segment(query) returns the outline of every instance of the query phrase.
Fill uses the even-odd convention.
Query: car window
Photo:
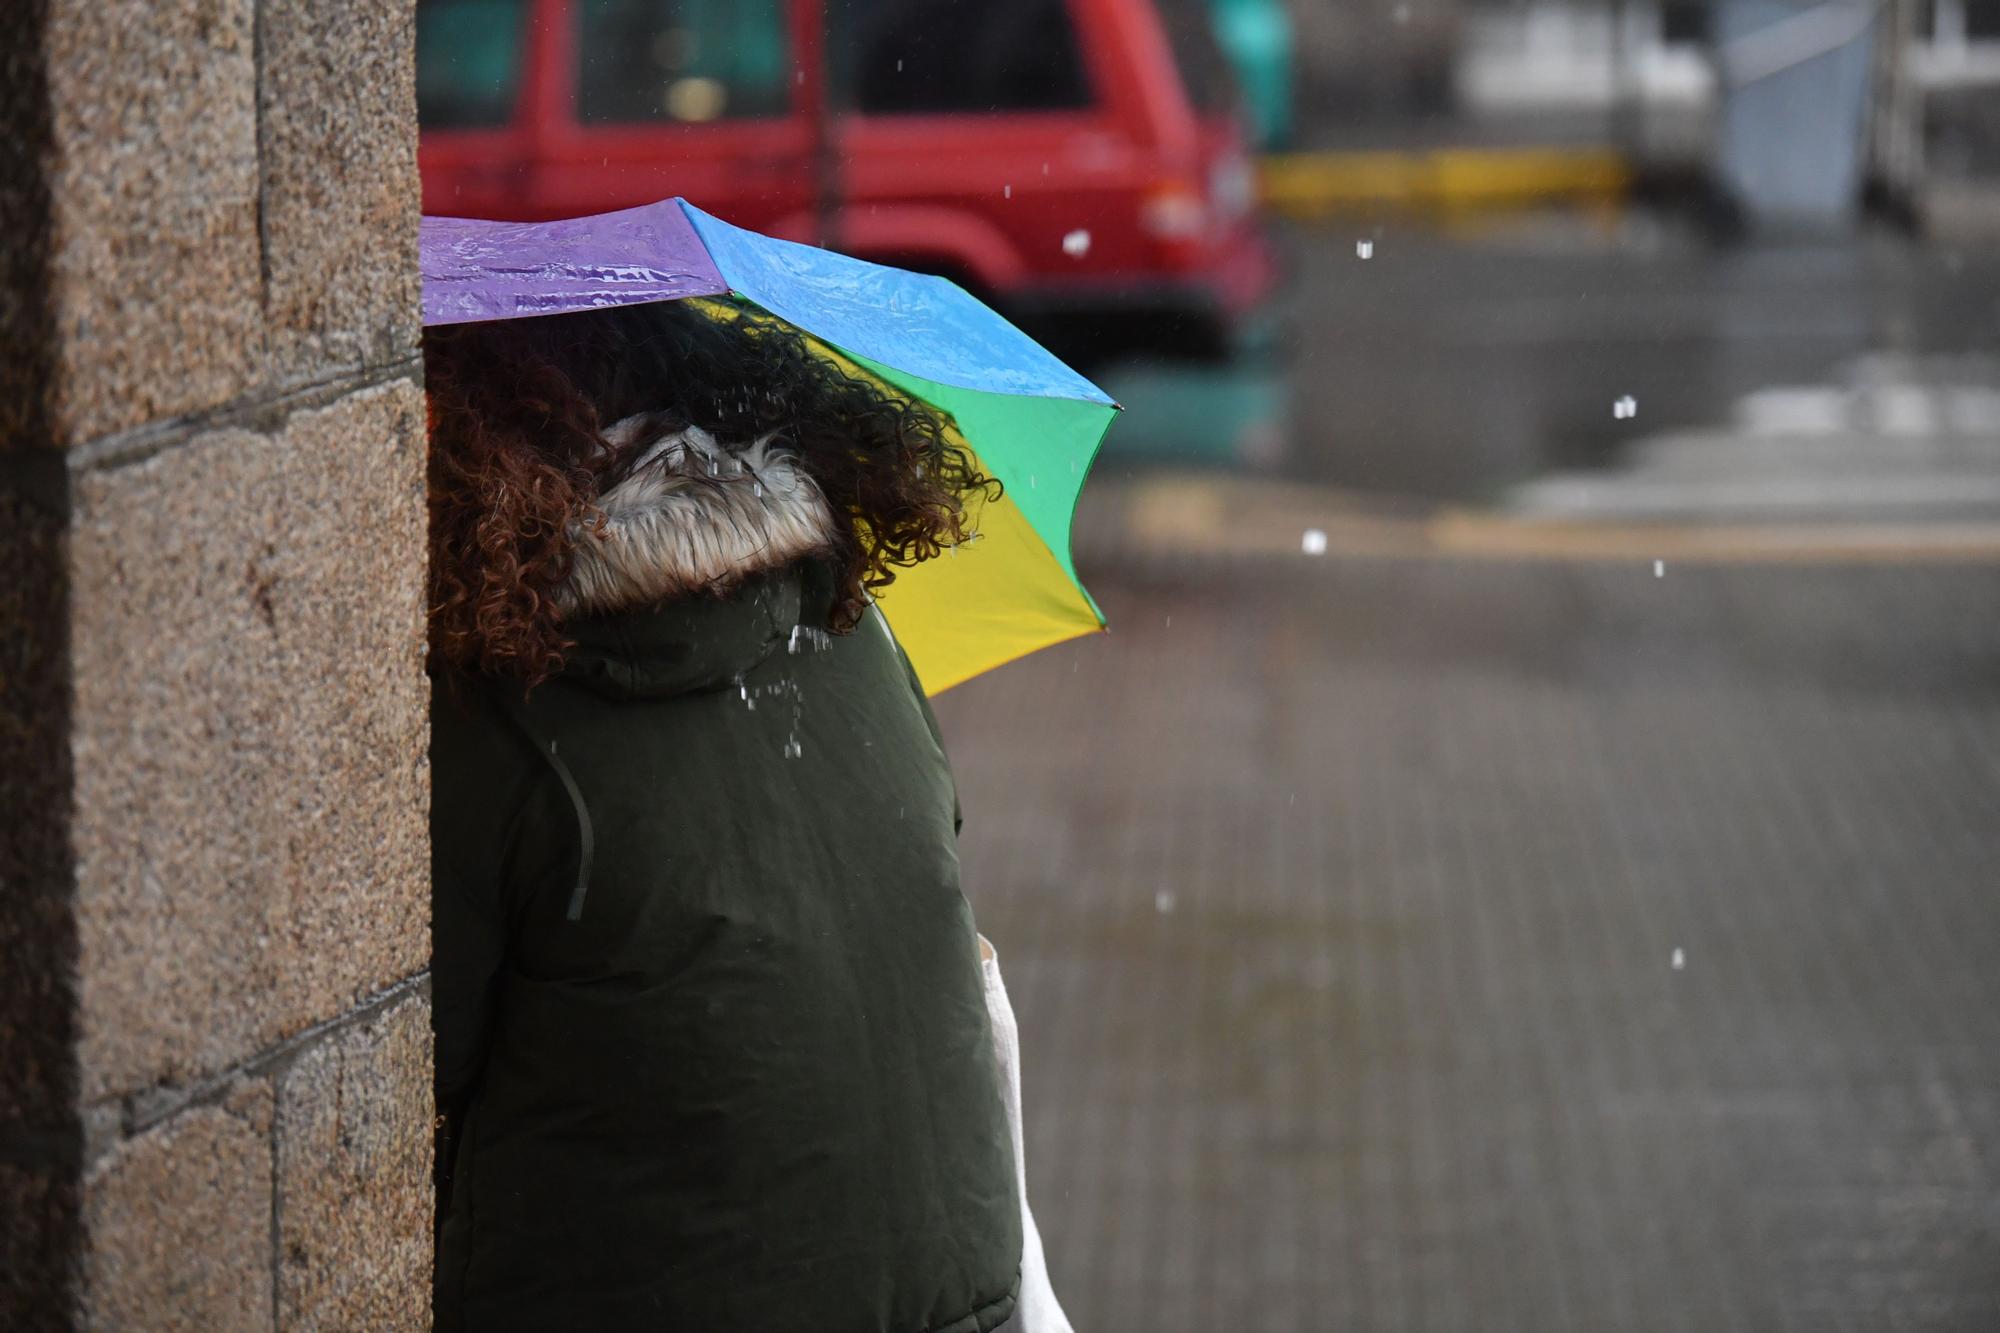
[[[870,114],[922,114],[1060,110],[1088,107],[1093,101],[1067,0],[1011,0],[1003,5],[987,0],[853,0],[829,6],[828,19],[837,99],[845,106]]]
[[[471,128],[503,125],[511,120],[519,89],[526,0],[419,0],[416,10],[416,78],[419,121],[425,128]]]
[[[789,108],[791,54],[783,0],[580,0],[576,7],[578,46],[577,110],[586,123],[651,122],[699,123],[725,119],[782,115]]]

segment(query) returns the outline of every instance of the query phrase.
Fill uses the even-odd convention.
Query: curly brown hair
[[[596,499],[631,471],[643,444],[610,445],[603,428],[639,412],[654,413],[738,446],[769,436],[796,454],[834,512],[838,538],[832,561],[838,588],[828,629],[842,634],[858,623],[871,592],[891,584],[896,572],[969,538],[968,502],[999,497],[1000,483],[981,471],[948,416],[818,352],[803,335],[761,313],[718,303],[684,301],[608,308],[564,315],[437,327],[425,331],[424,352],[429,415],[430,645],[436,666],[540,682],[559,671],[570,646],[556,601],[578,543],[602,525]]]

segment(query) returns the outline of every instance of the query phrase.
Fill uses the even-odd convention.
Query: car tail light
[[[1209,229],[1210,211],[1207,202],[1197,190],[1182,182],[1169,182],[1156,188],[1144,198],[1140,212],[1140,222],[1143,229],[1156,240],[1171,242],[1191,242],[1200,240]]]
[[[1233,222],[1251,212],[1256,202],[1256,186],[1255,175],[1250,163],[1240,152],[1230,151],[1219,156],[1210,168],[1210,196],[1223,219]]]

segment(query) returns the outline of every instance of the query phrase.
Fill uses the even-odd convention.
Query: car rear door
[[[528,192],[533,152],[528,90],[533,62],[531,0],[420,0],[416,8],[416,86],[421,133],[419,154],[424,213],[495,218],[526,218],[534,215]]]
[[[547,217],[597,213],[679,195],[738,225],[802,239],[811,232],[815,142],[807,104],[815,86],[800,76],[798,8],[794,0],[537,0],[543,13],[549,105],[542,122],[534,169],[537,206]]]
[[[1120,104],[1125,92],[1093,59],[1092,6],[1079,0],[1015,0],[1008,4],[963,3],[958,0],[850,0],[827,9],[841,200],[837,245],[876,258],[945,271],[999,296],[1057,273],[1072,275],[1103,263],[1102,256],[1064,253],[1064,236],[1080,230],[1106,232],[1129,180],[1135,145]]]

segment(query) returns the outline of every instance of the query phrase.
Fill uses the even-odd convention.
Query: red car
[[[851,0],[823,8],[817,0],[419,0],[416,20],[425,212],[534,220],[598,212],[680,195],[742,226],[956,279],[1071,355],[1114,350],[1223,350],[1272,286],[1273,264],[1253,208],[1253,184],[1226,66],[1211,39],[1204,0],[1008,0]]]

